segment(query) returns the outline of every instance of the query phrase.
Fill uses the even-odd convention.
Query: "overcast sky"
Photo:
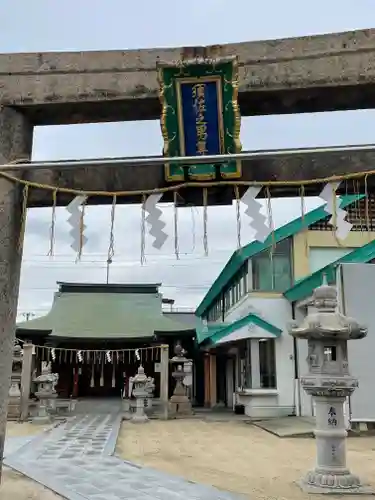
[[[374,0],[316,0],[312,2],[264,0],[260,2],[245,0],[163,0],[139,3],[120,0],[67,0],[60,2],[49,0],[1,0],[0,52],[67,51],[122,49],[211,44],[288,37],[374,27],[375,23]],[[147,238],[147,266],[140,266],[140,207],[118,207],[116,212],[115,257],[110,272],[110,282],[162,282],[164,295],[175,299],[178,306],[196,306],[236,246],[235,207],[210,208],[208,212],[209,224],[208,240],[210,252],[209,257],[203,257],[202,230],[202,213],[197,209],[180,209],[179,226],[181,259],[176,262],[173,249],[173,208],[165,207],[164,213],[170,240],[162,251],[153,253]],[[75,264],[75,255],[70,249],[66,209],[58,210],[56,255],[52,260],[47,257],[51,210],[29,210],[19,308],[19,313],[32,312],[38,314],[48,311],[57,281],[104,281],[106,276],[105,264],[109,238],[109,209],[100,207],[88,208],[86,221],[88,241],[81,264]],[[309,114],[297,116],[269,116],[242,119],[241,137],[244,149],[275,148],[367,143],[375,142],[374,111]],[[36,128],[33,155],[33,160],[159,154],[162,146],[159,122],[100,124]],[[274,201],[274,219],[278,226],[299,215],[300,200]],[[244,244],[251,240],[252,234],[248,227],[248,221],[242,217],[242,240]],[[320,203],[314,198],[306,204],[311,209]]]

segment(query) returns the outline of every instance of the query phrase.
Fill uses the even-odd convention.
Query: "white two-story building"
[[[338,242],[333,233],[323,206],[311,211],[279,228],[263,243],[254,241],[234,253],[196,310],[196,314],[204,324],[197,334],[199,345],[205,350],[204,369],[205,404],[210,407],[223,406],[234,408],[236,404],[244,405],[246,414],[252,417],[266,417],[290,415],[313,415],[313,410],[310,398],[304,394],[299,383],[300,376],[307,371],[307,341],[297,341],[288,334],[288,325],[294,319],[300,321],[306,313],[313,289],[320,285],[325,273],[330,283],[336,282],[336,269],[343,263],[372,263],[375,258],[375,227],[363,228],[364,197],[344,196],[340,200],[340,206],[348,211],[347,219],[354,225],[345,242]]]

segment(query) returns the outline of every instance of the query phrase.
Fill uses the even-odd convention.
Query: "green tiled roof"
[[[58,293],[50,312],[46,315],[17,325],[18,330],[41,331],[51,331],[49,338],[94,339],[123,339],[152,338],[155,332],[179,332],[193,329],[189,326],[164,316],[161,307],[161,299],[159,295],[147,293],[86,293],[72,292],[72,293]]]
[[[274,244],[298,233],[307,227],[329,216],[324,209],[325,205],[306,213],[304,217],[300,217],[275,230],[274,234],[269,236],[264,243],[258,241],[254,241],[242,248],[234,252],[224,268],[209,290],[196,310],[196,315],[202,317],[206,311],[247,260],[253,256],[269,248]],[[362,198],[366,195],[345,195],[340,198],[340,207],[343,208]]]
[[[204,325],[202,321],[198,318],[196,329],[196,336],[197,344],[200,344],[206,340],[225,327],[231,325],[227,323],[211,324]]]
[[[214,345],[225,337],[239,329],[249,324],[253,324],[272,334],[276,337],[280,337],[282,330],[263,319],[253,313],[251,313],[246,316],[240,319],[229,324],[223,324],[209,325],[207,335],[200,340],[198,334],[198,343],[203,343],[206,345]]]
[[[356,249],[330,264],[320,269],[309,276],[300,280],[292,287],[285,292],[284,291],[284,296],[291,302],[302,300],[308,297],[312,294],[313,290],[321,285],[323,279],[323,275],[326,275],[329,283],[335,281],[336,269],[339,264],[348,263],[365,263],[375,258],[375,241],[372,241],[362,247]]]

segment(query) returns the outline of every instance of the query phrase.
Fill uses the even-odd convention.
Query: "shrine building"
[[[33,370],[39,372],[43,361],[52,363],[52,372],[59,374],[59,380],[56,388],[59,398],[70,398],[121,397],[126,380],[134,376],[140,363],[144,366],[147,375],[155,378],[155,398],[160,397],[160,378],[161,346],[168,346],[169,357],[173,357],[173,347],[178,340],[193,360],[195,371],[203,370],[203,359],[201,353],[195,349],[196,328],[185,318],[179,322],[175,317],[179,314],[164,313],[162,308],[163,300],[158,284],[105,284],[71,283],[59,282],[50,311],[46,315],[17,325],[16,337],[22,341],[28,341],[34,345]],[[194,383],[194,399],[203,403],[203,387]],[[173,392],[173,384],[170,378],[168,396]]]

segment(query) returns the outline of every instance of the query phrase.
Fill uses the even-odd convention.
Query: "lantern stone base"
[[[50,415],[47,414],[45,415],[37,415],[32,418],[32,424],[39,425],[45,425],[53,423],[52,422],[52,417],[51,419]]]
[[[304,478],[297,483],[304,492],[311,494],[328,494],[343,495],[347,494],[354,495],[374,495],[375,493],[370,487],[361,484],[359,477],[353,474],[348,470],[338,474],[333,474],[321,472],[318,470],[314,470],[308,472]]]
[[[129,420],[133,423],[145,423],[149,422],[149,419],[147,415],[145,414],[137,414],[136,412],[131,416],[131,420]]]
[[[123,420],[130,420],[131,418],[131,403],[130,399],[126,398],[123,398],[122,403]]]
[[[9,420],[17,420],[20,418],[21,414],[21,404],[20,399],[16,398],[13,402],[10,398],[8,405],[8,409],[7,418]]]
[[[186,395],[178,395],[174,394],[170,399],[169,404],[169,414],[171,417],[180,416],[188,416],[193,414],[192,407],[191,403],[189,399]]]

